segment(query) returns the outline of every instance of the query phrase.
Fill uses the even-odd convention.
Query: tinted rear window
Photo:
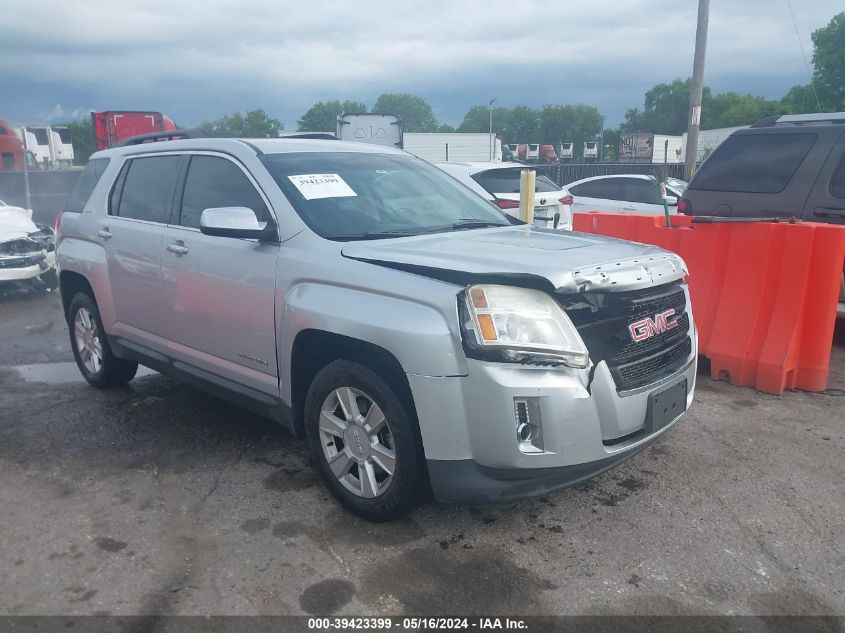
[[[64,210],[70,212],[81,213],[84,209],[90,196],[103,174],[109,162],[107,158],[90,160],[85,168],[78,178],[73,189],[65,203]]]
[[[622,182],[622,178],[606,178],[585,182],[573,187],[568,187],[570,193],[574,196],[589,197],[594,198],[616,200],[621,200],[623,195]]]
[[[689,189],[757,193],[779,193],[783,190],[815,142],[817,135],[810,133],[801,134],[735,135],[726,139],[700,169],[691,183]]]
[[[170,208],[179,170],[180,156],[157,156],[155,157],[135,158],[129,164],[122,190],[116,215],[123,217],[164,223],[169,220]]]
[[[521,168],[515,169],[505,169],[491,170],[477,173],[472,175],[472,178],[488,192],[492,194],[515,193],[519,193],[520,189]],[[535,180],[535,192],[539,193],[544,192],[553,192],[561,189],[558,185],[545,176],[538,174]]]

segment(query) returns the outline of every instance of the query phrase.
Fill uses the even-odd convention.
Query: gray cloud
[[[494,0],[461,2],[439,0],[283,2],[267,0],[183,2],[157,0],[108,5],[90,0],[57,3],[44,0],[14,0],[4,10],[4,36],[0,41],[0,116],[22,122],[77,114],[87,109],[157,109],[172,115],[182,124],[192,124],[237,109],[263,107],[293,129],[297,117],[317,99],[352,98],[371,103],[382,91],[408,91],[428,98],[440,119],[458,123],[467,107],[497,95],[502,105],[585,102],[597,105],[615,124],[629,107],[641,104],[643,92],[653,84],[690,74],[697,4],[691,0],[571,0],[567,2]],[[808,81],[785,0],[712,1],[706,80],[711,87],[780,97],[792,84]],[[841,7],[841,0],[803,0],[793,6],[808,55],[811,51],[810,32],[826,23]]]

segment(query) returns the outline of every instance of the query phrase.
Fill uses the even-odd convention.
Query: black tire
[[[68,321],[71,346],[78,368],[87,382],[97,388],[106,388],[124,385],[133,379],[138,367],[137,363],[115,357],[110,348],[96,303],[87,293],[79,292],[71,299],[68,315]],[[98,334],[101,353],[101,361],[98,369],[92,369],[83,358],[80,352],[75,331],[75,324],[80,310],[84,310],[93,322]]]
[[[426,498],[425,463],[421,443],[410,407],[406,408],[389,382],[370,368],[350,360],[336,360],[318,372],[310,385],[304,409],[304,422],[307,441],[320,474],[335,498],[349,511],[369,521],[380,522],[392,520],[408,514]],[[395,456],[394,470],[390,481],[372,498],[365,498],[349,491],[332,471],[323,446],[323,439],[319,426],[323,404],[338,388],[349,387],[365,394],[363,402],[369,399],[381,409],[387,422],[391,447]],[[360,472],[356,463],[353,472]]]

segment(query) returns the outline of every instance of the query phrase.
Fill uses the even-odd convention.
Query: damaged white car
[[[8,205],[0,199],[0,282],[29,282],[37,287],[48,291],[56,286],[55,265],[55,242],[53,229],[47,226],[35,224],[31,219],[32,211],[20,207]]]

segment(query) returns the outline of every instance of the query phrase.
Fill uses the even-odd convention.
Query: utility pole
[[[684,174],[685,180],[689,181],[694,173],[697,160],[698,148],[698,139],[701,115],[701,108],[703,88],[703,81],[707,34],[709,17],[709,0],[699,0],[693,71],[691,83],[690,104]]]
[[[603,157],[604,145],[603,141],[604,121],[604,117],[605,116],[601,115],[601,122],[600,139],[599,158],[599,162],[603,164]]]
[[[493,162],[494,146],[495,144],[493,139],[492,130],[492,123],[493,103],[498,99],[494,96],[489,102],[489,125],[490,147],[490,162]]]

